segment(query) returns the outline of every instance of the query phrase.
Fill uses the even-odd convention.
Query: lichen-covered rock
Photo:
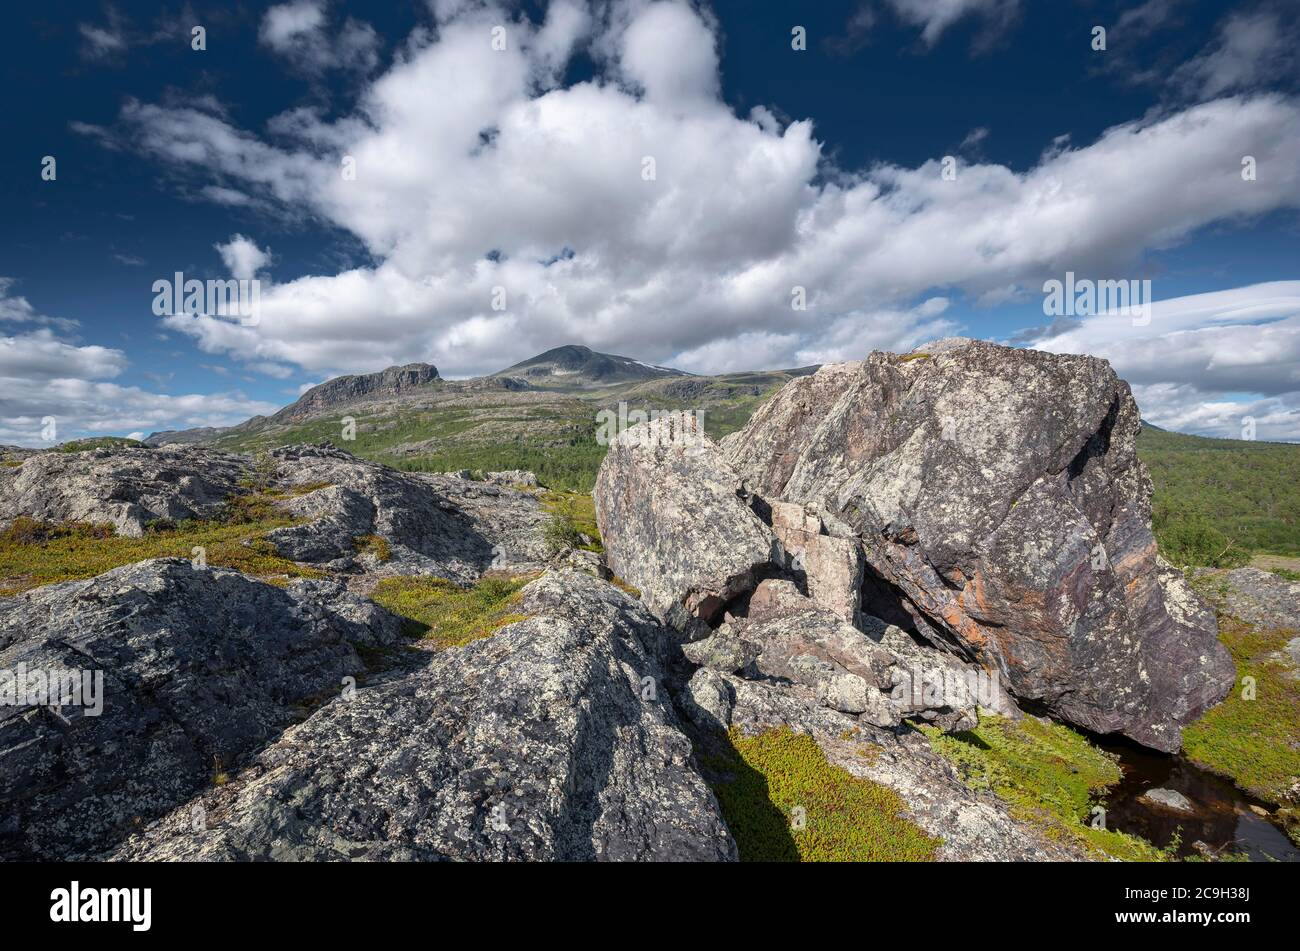
[[[680,731],[655,659],[666,633],[644,607],[609,584],[576,571],[546,575],[524,589],[520,610],[529,617],[486,638],[435,654],[427,666],[335,699],[262,753],[251,768],[140,833],[113,854],[122,859],[734,860],[735,847],[712,794],[694,768],[690,743]]]
[[[138,823],[172,809],[212,782],[214,776],[278,735],[320,696],[339,692],[366,669],[355,647],[384,647],[400,637],[400,620],[330,582],[301,582],[286,591],[225,569],[200,569],[181,559],[162,559],[125,566],[88,580],[41,587],[0,602],[0,671],[84,671],[91,679],[79,705],[0,705],[0,858],[68,859],[113,845]]]
[[[738,493],[737,478],[692,414],[671,414],[627,429],[612,443],[599,471],[594,492],[597,518],[610,570],[638,589],[652,612],[680,631],[718,618],[728,602],[755,587],[758,571],[773,565],[779,550],[773,534]]]
[[[1212,579],[1209,586],[1212,593],[1219,592],[1222,610],[1241,620],[1265,629],[1282,628],[1300,630],[1300,583],[1287,580],[1271,572],[1254,567],[1248,566],[1226,571],[1199,568],[1198,575]]]
[[[804,577],[809,594],[821,607],[836,614],[851,624],[858,623],[861,609],[864,560],[860,544],[845,526],[825,517],[817,506],[779,501],[770,505],[772,530],[781,544],[791,569]],[[828,523],[838,531],[834,533],[828,530]]]
[[[873,638],[801,593],[790,580],[767,579],[760,583],[737,617],[731,617],[707,638],[684,644],[680,649],[687,660],[707,670],[775,684],[796,684],[807,688],[816,702],[880,727],[897,727],[905,717],[928,721],[948,732],[969,729],[976,725],[977,699],[961,663],[932,648],[923,648],[909,641],[909,650],[897,654],[881,640],[894,643],[879,633]],[[687,702],[695,702],[695,692],[704,687],[716,693],[716,681],[700,681],[697,671],[686,686]],[[863,618],[864,623],[902,634],[875,618]]]
[[[270,455],[276,462],[274,484],[288,488],[322,486],[282,503],[285,509],[304,523],[274,530],[266,535],[282,556],[343,571],[358,570],[358,539],[373,535],[383,539],[388,552],[378,569],[387,574],[433,574],[461,583],[470,583],[487,570],[543,562],[546,556],[542,533],[546,513],[535,496],[494,485],[397,471],[327,445],[274,449]]]
[[[1150,522],[1150,481],[1134,450],[1140,417],[1128,388],[1102,359],[1014,349],[976,341],[948,340],[903,357],[877,352],[861,363],[836,365],[789,383],[723,446],[750,489],[767,499],[820,504],[843,519],[862,539],[874,598],[892,598],[895,603],[863,605],[873,615],[904,609],[921,635],[998,673],[1014,696],[1039,702],[1063,718],[1097,732],[1121,732],[1160,750],[1178,750],[1182,727],[1224,696],[1233,679],[1233,664],[1218,641],[1213,619],[1158,566]]]
[[[112,525],[119,534],[134,537],[143,536],[146,524],[156,520],[176,521],[213,517],[227,498],[242,491],[240,485],[251,469],[247,458],[196,447],[170,446],[154,449],[122,449],[100,448],[79,452],[46,452],[28,457],[20,467],[0,468],[0,524],[21,516],[54,523],[73,521]]]

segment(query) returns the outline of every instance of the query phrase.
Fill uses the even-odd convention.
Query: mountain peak
[[[570,344],[553,348],[499,372],[494,376],[523,378],[533,385],[550,386],[583,386],[615,384],[673,376],[689,375],[676,369],[648,364],[625,356],[601,353],[582,345]]]

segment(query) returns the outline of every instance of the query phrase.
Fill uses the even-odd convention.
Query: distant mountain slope
[[[304,419],[330,409],[362,400],[398,397],[413,390],[440,381],[438,370],[432,364],[415,363],[388,368],[375,373],[343,376],[331,379],[308,390],[294,403],[270,417],[273,421]]]
[[[572,387],[620,384],[672,376],[690,376],[683,371],[648,364],[624,356],[600,353],[578,344],[558,347],[516,364],[494,375],[498,377],[513,377],[525,380],[532,385]]]

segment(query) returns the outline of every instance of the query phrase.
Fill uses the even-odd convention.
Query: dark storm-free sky
[[[230,423],[277,407],[327,376],[425,359],[450,377],[485,373],[570,341],[700,373],[841,361],[954,333],[1107,357],[1132,384],[1147,419],[1183,431],[1236,436],[1249,416],[1261,438],[1300,439],[1300,80],[1297,0],[1233,3],[1186,0],[847,0],[800,4],[763,0],[482,3],[471,0],[370,4],[298,0],[283,4],[47,4],[8,8],[0,42],[0,441],[40,445],[43,418],[57,418],[60,437]],[[257,277],[263,292],[257,327],[214,316],[155,316],[152,284],[179,271],[189,278]],[[1148,324],[1104,312],[1061,319],[1044,313],[1043,283],[1070,273],[1093,280],[1149,280],[1155,304]],[[46,155],[57,160],[54,180],[41,177]],[[193,49],[193,27],[203,26],[206,49]],[[806,310],[791,307],[794,287],[806,295]]]

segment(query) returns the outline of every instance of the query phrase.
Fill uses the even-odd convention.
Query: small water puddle
[[[1118,756],[1125,778],[1109,792],[1106,803],[1108,828],[1138,835],[1164,849],[1181,829],[1180,858],[1198,854],[1193,844],[1200,840],[1217,853],[1245,853],[1253,861],[1300,862],[1300,850],[1280,828],[1251,810],[1251,805],[1263,805],[1242,792],[1229,781],[1197,767],[1180,756],[1163,755],[1113,737],[1093,738],[1095,743]],[[1174,790],[1191,800],[1195,814],[1173,812],[1140,799],[1144,792],[1158,788]]]

